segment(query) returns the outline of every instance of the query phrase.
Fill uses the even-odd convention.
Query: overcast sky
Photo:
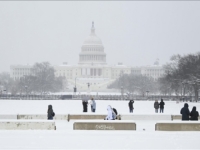
[[[102,40],[107,58],[107,63],[112,65],[122,61],[124,65],[135,66],[152,65],[158,57],[161,65],[169,61],[170,57],[174,54],[182,54],[195,53],[200,51],[200,2],[172,2],[168,1],[156,2],[119,1],[112,1],[108,2],[104,1],[89,2],[89,1],[78,2],[64,1],[55,2],[50,1],[46,2],[39,1],[39,2],[10,2],[0,1],[0,72],[6,71],[10,71],[10,65],[23,64],[21,65],[32,64],[39,62],[48,61],[53,65],[58,65],[68,61],[68,64],[77,64],[82,45],[85,39],[89,36],[93,20],[97,36]]]

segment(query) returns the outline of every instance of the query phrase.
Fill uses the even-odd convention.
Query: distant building
[[[106,60],[106,54],[104,51],[104,47],[100,38],[96,36],[95,32],[94,23],[92,23],[91,33],[90,34],[83,43],[79,57],[79,63],[76,65],[70,65],[66,62],[61,65],[54,66],[55,70],[55,76],[59,77],[60,76],[64,77],[68,80],[68,85],[75,86],[80,90],[86,90],[90,87],[90,90],[94,90],[99,91],[107,89],[107,86],[120,77],[121,74],[130,74],[130,73],[139,75],[143,75],[151,77],[155,80],[162,76],[164,72],[162,68],[157,61],[154,66],[140,67],[134,67],[123,65],[123,63],[119,63],[116,65],[107,65]],[[11,67],[10,75],[14,80],[18,80],[22,77],[27,76],[25,75],[30,75],[32,66],[28,65],[16,65]]]
[[[154,65],[150,66],[136,67],[132,67],[131,69],[131,73],[137,75],[141,75],[149,77],[154,79],[154,81],[163,76],[164,75],[164,71],[163,67],[159,66],[159,60],[157,59],[154,63]]]
[[[32,74],[31,73],[32,65],[13,65],[11,66],[10,67],[10,77],[15,80],[20,80],[20,78],[24,77],[24,76]]]

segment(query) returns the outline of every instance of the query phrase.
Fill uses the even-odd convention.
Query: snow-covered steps
[[[0,130],[55,130],[55,122],[51,120],[42,121],[40,120],[0,120]]]
[[[164,121],[159,121],[161,122],[157,122],[155,126],[155,130],[160,131],[200,131],[200,121],[166,121],[168,122]]]
[[[89,120],[85,121],[78,121],[74,122],[73,127],[74,130],[136,130],[136,123],[132,121],[125,121],[111,120],[107,121],[109,120],[92,121],[94,120]]]

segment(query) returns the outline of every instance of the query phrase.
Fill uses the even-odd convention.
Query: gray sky
[[[152,65],[158,57],[160,60],[160,64],[164,64],[169,61],[170,56],[174,54],[183,54],[194,53],[200,51],[200,2],[172,2],[168,1],[158,2],[145,2],[129,1],[125,2],[119,1],[99,1],[93,2],[85,1],[81,2],[61,1],[57,2],[53,1],[43,2],[42,1],[36,2],[10,2],[0,1],[0,72],[10,70],[10,65],[23,64],[33,64],[37,62],[49,61],[53,65],[58,65],[67,62],[70,64],[77,64],[83,42],[90,33],[92,21],[94,21],[97,36],[101,38],[107,55],[107,64],[115,64],[118,62],[122,62],[127,65],[135,66]]]

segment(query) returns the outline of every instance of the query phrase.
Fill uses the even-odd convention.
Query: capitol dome
[[[90,35],[86,39],[83,43],[82,47],[81,48],[81,53],[79,55],[79,64],[106,64],[106,54],[104,52],[104,47],[100,38],[96,36],[95,32],[94,23],[95,22],[92,22],[92,26]]]
[[[87,37],[83,43],[83,45],[102,45],[102,42],[100,38],[96,36],[95,32],[94,23],[93,21],[92,25],[91,32],[89,36]]]

